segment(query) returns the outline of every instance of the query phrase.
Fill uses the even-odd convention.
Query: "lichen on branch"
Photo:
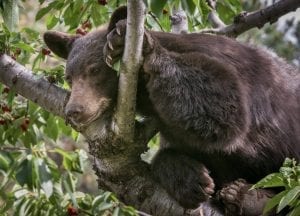
[[[114,129],[117,135],[127,141],[132,142],[134,137],[135,119],[136,94],[137,88],[137,82],[138,72],[141,66],[142,62],[142,51],[144,31],[144,26],[145,6],[143,1],[137,0],[128,1],[127,8],[128,13],[127,22],[127,27],[125,41],[125,48],[121,62],[120,75],[119,81],[118,100],[115,115],[115,119],[116,123]]]

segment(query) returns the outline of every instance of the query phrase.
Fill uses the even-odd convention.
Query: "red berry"
[[[168,14],[168,10],[164,9],[163,9],[162,13],[165,15]]]
[[[28,130],[28,125],[27,125],[23,123],[20,125],[22,131],[25,132]]]
[[[24,124],[29,125],[30,121],[29,118],[25,118],[24,120]]]
[[[98,0],[98,3],[101,5],[106,5],[108,3],[107,0]]]
[[[82,28],[85,29],[90,29],[91,28],[91,24],[89,20],[86,20],[86,21],[82,23]]]
[[[78,216],[79,215],[77,209],[71,206],[68,206],[67,211],[69,216]]]
[[[2,107],[2,111],[5,112],[11,112],[11,107],[10,109],[7,105],[3,105]]]
[[[29,126],[30,120],[29,118],[25,118],[20,126],[22,131],[25,132],[27,131]]]
[[[14,53],[15,56],[17,56],[21,54],[21,49],[20,48],[16,48],[16,49]]]
[[[3,93],[9,93],[10,89],[7,87],[5,87],[2,92]]]
[[[76,34],[85,35],[87,34],[87,32],[80,28],[79,28],[76,30]]]
[[[46,56],[49,55],[50,55],[51,51],[50,50],[46,48],[42,48],[42,54]]]
[[[0,125],[5,125],[6,124],[6,120],[2,119],[0,119]]]

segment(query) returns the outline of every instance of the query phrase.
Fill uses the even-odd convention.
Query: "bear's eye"
[[[89,70],[89,74],[93,76],[97,75],[99,72],[96,68],[92,68]]]

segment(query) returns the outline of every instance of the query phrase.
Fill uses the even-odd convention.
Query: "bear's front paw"
[[[117,22],[115,27],[112,31],[107,34],[107,41],[103,49],[104,59],[107,65],[111,67],[116,62],[121,58],[124,50],[125,41],[126,29],[127,20],[125,19]],[[154,41],[150,33],[145,28],[143,43],[143,54],[144,56],[148,54],[153,50],[154,42]]]
[[[213,180],[209,175],[208,171],[201,163],[197,166],[191,167],[187,167],[186,171],[182,177],[178,177],[174,179],[174,184],[173,182],[174,187],[173,196],[183,207],[191,209],[197,208],[201,202],[207,201],[211,196],[214,192],[214,188],[215,186]]]
[[[218,197],[225,206],[225,215],[232,216],[242,215],[243,216],[255,216],[262,215],[264,207],[266,203],[274,194],[272,191],[264,189],[257,189],[249,190],[252,186],[252,184],[248,184],[244,179],[238,179],[222,189],[218,194]]]
[[[155,177],[166,190],[178,203],[184,207],[189,209],[193,209],[198,207],[200,203],[206,201],[214,192],[214,183],[213,179],[209,176],[209,172],[203,164],[196,160],[190,157],[169,149],[165,149],[160,151],[153,160],[152,167],[152,171]]]
[[[116,27],[110,32],[107,35],[107,41],[105,45],[103,50],[104,58],[105,61],[108,66],[112,67],[113,64],[119,60],[122,56],[124,48],[125,40],[126,28],[126,24],[127,20],[126,19],[122,20],[121,20],[116,23]]]

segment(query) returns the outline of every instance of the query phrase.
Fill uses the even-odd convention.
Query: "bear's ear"
[[[73,42],[80,36],[76,35],[69,35],[65,33],[54,31],[46,31],[43,37],[46,44],[51,51],[60,57],[67,59],[69,53],[72,47]]]
[[[108,27],[108,32],[109,32],[115,28],[116,24],[119,20],[122,20],[127,18],[127,8],[126,6],[122,6],[118,8],[112,13]]]

